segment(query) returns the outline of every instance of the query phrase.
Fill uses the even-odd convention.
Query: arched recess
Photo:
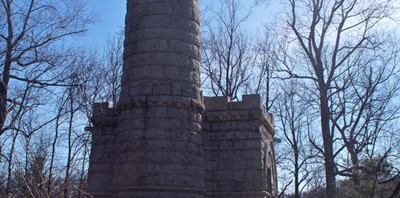
[[[276,167],[275,154],[273,146],[272,141],[270,141],[266,144],[264,144],[263,149],[263,166],[265,182],[265,190],[271,194],[275,194],[277,189],[277,183],[276,179],[277,179]]]

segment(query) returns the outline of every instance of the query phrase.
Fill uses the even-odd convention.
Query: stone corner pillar
[[[117,128],[118,109],[114,107],[112,103],[95,103],[93,107],[93,116],[91,120],[93,125],[92,127],[86,127],[86,130],[92,132],[92,147],[90,157],[90,164],[88,174],[88,192],[96,198],[104,197],[104,198],[113,196],[113,187],[110,181],[112,181],[114,169],[113,169],[115,157],[115,140]]]

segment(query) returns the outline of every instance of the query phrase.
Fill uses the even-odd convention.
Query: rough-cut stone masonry
[[[273,137],[274,133],[273,126],[273,117],[267,114],[264,110],[261,104],[261,99],[259,95],[244,95],[242,102],[228,102],[228,97],[205,97],[204,100],[206,109],[202,126],[203,126],[204,148],[206,164],[205,175],[206,193],[207,197],[223,198],[242,197],[263,198],[276,193],[276,172],[274,160]]]
[[[122,87],[119,104],[101,103],[95,104],[92,121],[92,151],[90,161],[88,190],[94,197],[171,198],[241,197],[266,197],[275,192],[276,186],[275,180],[276,176],[272,141],[273,137],[273,120],[263,110],[259,96],[244,96],[243,102],[228,102],[228,98],[203,98],[200,89],[200,54],[198,0],[127,0],[126,31]]]

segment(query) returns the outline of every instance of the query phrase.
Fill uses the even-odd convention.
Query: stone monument
[[[276,172],[273,147],[273,118],[262,109],[260,96],[256,95],[243,96],[243,102],[229,102],[227,97],[203,98],[200,89],[200,49],[198,0],[127,0],[127,7],[123,74],[120,101],[115,106],[110,103],[98,103],[94,105],[92,121],[92,150],[89,169],[88,190],[93,197],[172,198],[228,198],[243,197],[266,198],[276,194]]]

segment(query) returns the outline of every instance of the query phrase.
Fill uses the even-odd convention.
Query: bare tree
[[[10,113],[10,124],[7,130],[11,131],[10,136],[12,138],[7,141],[7,137],[4,141],[9,143],[9,151],[7,159],[8,165],[8,171],[6,193],[5,191],[6,196],[10,196],[12,184],[14,182],[12,176],[16,164],[25,164],[24,169],[25,174],[28,169],[30,154],[31,154],[29,150],[30,146],[29,144],[33,134],[39,131],[53,120],[50,117],[49,120],[40,121],[37,119],[35,119],[36,116],[33,110],[38,106],[43,105],[39,98],[41,92],[37,90],[31,89],[32,84],[27,83],[25,87],[18,92],[20,92],[18,95],[21,100],[21,104],[16,107],[15,110]],[[21,146],[25,148],[24,152],[25,156],[25,161],[21,160],[21,156],[17,155],[18,151]],[[19,141],[25,143],[25,145],[18,144]],[[33,122],[37,122],[34,126]]]
[[[2,128],[0,135],[4,133],[3,125],[7,122],[6,120],[8,112],[12,111],[15,106],[20,104],[19,98],[12,98],[14,90],[9,88],[16,83],[30,83],[37,87],[41,87],[54,86],[63,84],[63,75],[57,75],[63,71],[58,67],[70,50],[61,42],[65,39],[84,32],[87,24],[91,21],[85,10],[85,7],[80,0],[51,1],[49,0],[30,0],[26,1],[10,0],[0,0],[0,60],[2,67],[0,89],[0,128]],[[6,109],[6,100],[11,108]]]
[[[312,161],[318,154],[308,142],[308,132],[311,127],[311,123],[312,115],[310,115],[310,105],[308,105],[302,100],[302,96],[300,95],[302,87],[301,87],[299,82],[295,80],[292,80],[287,83],[283,83],[281,90],[282,90],[275,107],[276,116],[279,123],[277,126],[277,131],[281,132],[283,137],[284,143],[282,144],[288,144],[288,152],[281,153],[282,157],[280,158],[282,166],[282,170],[288,170],[293,179],[294,193],[294,198],[299,198],[303,190],[308,184],[313,171],[312,165]]]
[[[212,11],[213,20],[209,20],[205,25],[206,29],[202,35],[202,71],[205,77],[203,81],[203,88],[216,96],[221,95],[227,96],[233,100],[238,99],[238,93],[243,92],[245,88],[245,85],[250,78],[250,74],[254,61],[255,56],[252,52],[252,46],[243,29],[243,25],[246,21],[249,15],[241,15],[242,6],[239,0],[228,0],[222,2],[218,11]]]
[[[274,43],[274,37],[271,30],[266,30],[266,34],[259,36],[257,40],[253,50],[251,53],[254,53],[254,65],[251,67],[250,72],[249,80],[244,83],[246,87],[245,93],[257,93],[261,95],[265,100],[265,107],[268,112],[274,106],[279,94],[278,90],[279,88],[278,81],[276,78],[276,67],[277,63],[276,62],[277,58],[275,56],[276,46]]]
[[[81,81],[78,94],[79,96],[77,99],[82,106],[81,110],[86,116],[88,126],[91,124],[90,119],[92,116],[92,107],[95,102],[102,102],[111,101],[117,104],[121,88],[121,83],[123,60],[123,48],[124,32],[119,30],[113,37],[106,41],[104,53],[102,54],[86,54],[85,59],[82,63],[78,73],[81,79],[87,79]]]
[[[60,99],[59,104],[57,104],[58,111],[56,117],[56,119],[54,125],[54,135],[53,140],[51,144],[50,157],[49,168],[49,172],[47,182],[47,192],[48,192],[50,196],[52,191],[53,185],[53,174],[55,163],[55,159],[56,151],[60,134],[60,127],[63,123],[65,114],[69,112],[65,109],[67,104],[68,98],[64,96],[66,95],[66,90],[63,95],[61,95]]]
[[[122,31],[118,32],[105,43],[105,50],[102,55],[90,54],[85,55],[84,59],[80,60],[77,67],[74,72],[76,75],[76,80],[80,82],[71,84],[78,84],[81,86],[74,86],[74,94],[69,97],[74,97],[74,98],[78,112],[76,113],[78,117],[75,119],[85,120],[84,124],[87,126],[91,126],[92,108],[94,103],[100,101],[112,101],[116,104],[118,102],[121,86],[120,82],[122,74],[123,37],[124,35]],[[81,131],[81,129],[77,129],[78,133],[74,138],[72,148],[74,148],[74,153],[80,152],[78,156],[76,153],[73,161],[80,171],[76,173],[76,178],[79,178],[77,189],[77,192],[73,192],[79,197],[88,195],[85,191],[87,174],[88,157],[90,153],[91,136],[88,131]],[[72,124],[77,123],[74,120]]]
[[[121,89],[121,83],[122,71],[123,61],[124,31],[120,30],[122,31],[116,33],[113,37],[106,41],[106,49],[104,53],[105,63],[105,72],[104,70],[106,80],[105,84],[106,88],[105,93],[111,97],[108,101],[112,101],[115,105],[117,103]]]
[[[29,143],[35,133],[41,130],[56,119],[49,114],[44,117],[37,115],[42,107],[52,101],[51,96],[55,96],[56,86],[66,86],[65,80],[69,77],[63,74],[74,52],[64,41],[84,32],[86,27],[91,21],[90,15],[85,11],[85,6],[81,0],[64,0],[60,1],[40,0],[0,0],[0,56],[1,68],[0,91],[0,137],[3,145],[11,148],[8,160],[10,164],[21,163],[25,164],[24,175],[28,172],[28,166],[34,158],[28,157],[32,152],[25,151],[25,162],[21,161],[20,156],[13,150],[22,149],[21,145],[17,146],[18,139],[23,142]],[[13,132],[16,141],[8,141],[6,132]],[[11,167],[7,180],[12,181],[15,170]],[[0,148],[0,155],[2,159],[4,150]],[[12,190],[7,186],[8,191]],[[39,117],[44,119],[36,119]]]
[[[312,92],[312,104],[316,105],[319,115],[319,123],[322,139],[322,146],[317,142],[311,142],[323,155],[326,181],[326,198],[336,197],[336,175],[342,172],[337,157],[342,154],[343,149],[350,153],[355,152],[354,148],[346,148],[350,146],[348,136],[364,133],[366,130],[359,130],[363,124],[357,120],[357,115],[362,117],[368,115],[367,110],[372,118],[361,121],[368,121],[369,126],[373,125],[375,118],[379,119],[390,118],[385,116],[377,118],[379,112],[372,116],[372,109],[368,109],[372,104],[367,105],[367,109],[359,108],[366,101],[369,94],[374,88],[376,83],[382,83],[389,76],[394,76],[392,71],[384,71],[383,75],[372,66],[364,58],[377,56],[379,46],[385,43],[377,33],[377,26],[382,24],[381,22],[390,16],[391,1],[361,1],[353,0],[349,1],[341,0],[337,1],[309,0],[288,0],[290,8],[287,21],[287,29],[290,34],[284,34],[289,43],[282,52],[283,57],[280,62],[280,71],[286,75],[282,78],[295,78],[309,81],[313,83]],[[378,53],[384,63],[388,63],[392,58],[397,56],[397,52],[393,54]],[[376,108],[380,110],[383,106],[377,103],[377,98],[371,100]],[[373,76],[369,81],[362,82],[362,78],[369,74]],[[368,133],[376,135],[380,130],[378,126],[377,130],[371,129]],[[367,75],[362,77],[355,75],[360,71]],[[351,88],[354,95],[347,94]],[[353,144],[357,148],[360,142]],[[346,94],[346,101],[341,97]],[[363,140],[358,135],[357,141]],[[392,96],[390,94],[381,99]],[[366,57],[360,57],[361,53]],[[341,129],[342,133],[336,133]],[[362,86],[366,88],[360,90]],[[368,146],[372,142],[366,143]]]
[[[373,159],[377,156],[389,156],[382,154],[392,149],[388,138],[392,132],[392,123],[398,119],[400,106],[397,103],[396,95],[399,93],[399,87],[396,76],[400,71],[397,67],[398,62],[399,48],[393,43],[379,39],[381,43],[368,52],[361,50],[354,54],[352,58],[353,62],[358,62],[357,65],[353,65],[351,69],[347,70],[345,76],[334,80],[335,90],[335,94],[331,98],[332,108],[331,122],[333,126],[332,130],[337,130],[343,143],[338,149],[339,152],[344,147],[349,154],[351,165],[350,167],[343,166],[338,170],[338,174],[351,177],[357,187],[360,183],[359,174],[365,168],[360,166],[360,160]],[[381,146],[379,142],[387,142],[385,146]],[[385,39],[390,37],[384,37]]]
[[[83,130],[87,120],[91,117],[89,107],[96,101],[118,101],[122,63],[123,37],[119,36],[110,40],[104,54],[96,57],[75,49],[74,37],[86,31],[86,25],[92,21],[86,10],[82,0],[63,0],[59,1],[45,0],[0,0],[0,61],[4,62],[0,82],[0,140],[5,149],[0,149],[0,160],[7,159],[1,164],[10,169],[4,179],[9,181],[8,194],[4,196],[38,197],[85,196],[84,191],[88,156],[90,149],[90,134]],[[37,138],[43,132],[51,141],[45,155],[35,155],[34,147],[38,145]],[[15,187],[15,183],[24,184],[25,189]],[[54,112],[46,109],[56,109]],[[59,149],[65,146],[69,149]],[[59,157],[66,154],[66,158]]]
[[[63,197],[66,198],[69,196],[69,186],[72,163],[73,159],[72,160],[73,150],[73,141],[72,137],[73,129],[73,122],[76,111],[75,106],[75,92],[73,88],[69,88],[68,90],[69,94],[68,93],[69,105],[68,103],[69,113],[68,129],[67,138],[67,160],[65,173],[64,180],[64,188]]]

